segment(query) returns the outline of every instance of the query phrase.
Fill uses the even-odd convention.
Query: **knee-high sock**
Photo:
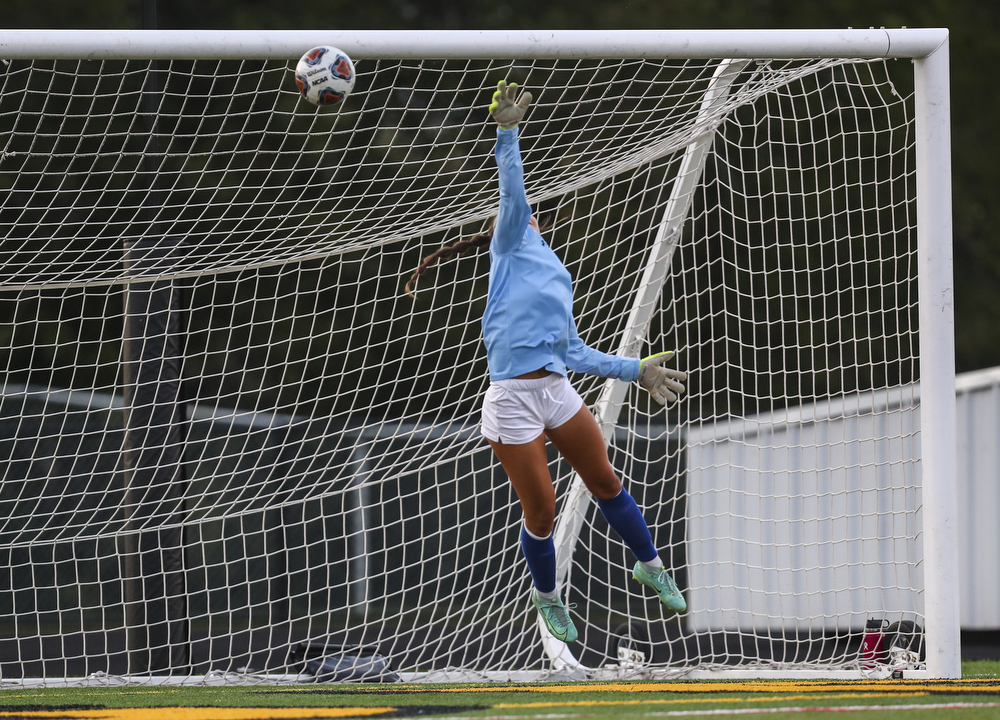
[[[535,586],[538,591],[544,593],[550,593],[554,591],[556,578],[555,549],[551,532],[546,538],[539,538],[530,533],[522,524],[520,539],[522,550]]]
[[[651,534],[643,517],[635,501],[627,491],[623,488],[617,497],[607,500],[597,500],[600,509],[611,527],[615,530],[639,561],[644,562],[649,562],[655,559],[658,555],[652,540]]]

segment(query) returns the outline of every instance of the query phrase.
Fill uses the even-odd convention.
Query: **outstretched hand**
[[[687,379],[686,373],[669,368],[662,367],[662,363],[671,358],[675,353],[671,351],[666,351],[643,358],[640,362],[639,374],[637,380],[642,387],[647,390],[655,401],[662,405],[676,401],[679,394],[685,392],[685,387],[681,382]]]
[[[494,119],[502,129],[510,129],[516,126],[523,118],[532,98],[531,92],[522,92],[520,98],[515,101],[518,86],[515,82],[509,85],[502,79],[497,86],[497,90],[492,97],[492,102],[489,107],[489,111]]]

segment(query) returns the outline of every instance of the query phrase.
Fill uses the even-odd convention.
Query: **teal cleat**
[[[654,590],[659,597],[660,601],[670,609],[678,613],[686,612],[687,606],[683,596],[664,566],[658,571],[651,571],[645,568],[640,562],[636,562],[633,569],[633,578],[642,584]]]
[[[569,614],[567,606],[558,598],[551,600],[540,598],[533,588],[531,595],[532,602],[538,611],[551,635],[564,642],[574,642],[578,636],[577,630]]]

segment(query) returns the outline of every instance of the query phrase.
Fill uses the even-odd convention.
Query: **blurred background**
[[[820,3],[789,0],[551,0],[542,4],[528,0],[334,0],[290,3],[279,0],[95,0],[82,3],[72,0],[3,0],[2,24],[7,28],[138,28],[154,26],[163,29],[455,29],[796,28],[947,27],[951,32],[955,261],[957,371],[962,372],[1000,365],[1000,148],[996,127],[1000,105],[995,68],[1000,60],[1000,4],[973,0],[829,0]]]

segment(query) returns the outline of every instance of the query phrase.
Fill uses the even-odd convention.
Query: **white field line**
[[[708,710],[687,710],[652,712],[644,714],[648,717],[666,717],[732,715],[764,714],[800,712],[845,712],[870,711],[921,710],[988,708],[1000,707],[1000,703],[929,703],[923,704],[830,706],[808,706],[792,707],[720,709]]]
[[[927,703],[921,704],[832,706],[798,706],[792,707],[721,709],[705,710],[687,710],[652,712],[645,713],[645,717],[671,717],[762,714],[802,712],[836,712],[915,710],[969,709],[978,708],[1000,708],[1000,703]],[[535,715],[498,715],[480,717],[476,720],[550,720],[579,717],[574,714],[537,714]],[[422,718],[419,720],[455,720],[455,716],[435,718]]]

